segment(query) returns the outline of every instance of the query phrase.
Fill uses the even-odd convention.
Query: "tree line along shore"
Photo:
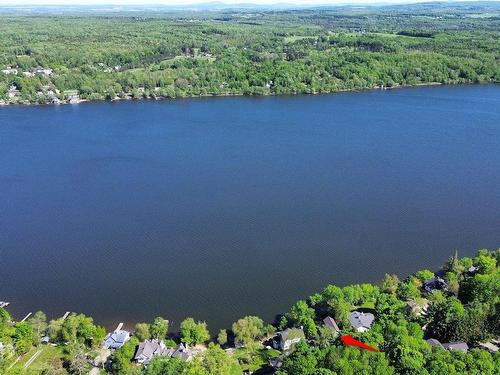
[[[405,7],[329,10],[194,12],[118,14],[11,14],[0,14],[0,105],[76,103],[83,101],[143,98],[177,98],[203,96],[309,94],[439,83],[444,84],[500,82],[500,30],[495,13],[483,3],[471,8],[460,5]]]
[[[159,316],[149,323],[139,323],[130,331],[120,326],[108,333],[89,316],[73,313],[49,321],[41,310],[19,322],[13,320],[7,310],[8,304],[3,301],[0,310],[0,374],[74,374],[217,375],[246,373],[288,375],[381,374],[498,374],[500,370],[500,313],[500,270],[498,266],[500,250],[492,251],[482,249],[473,258],[453,256],[437,271],[421,270],[401,280],[395,274],[386,274],[380,285],[360,284],[341,287],[328,285],[324,290],[294,304],[288,312],[282,314],[270,324],[255,316],[246,316],[236,321],[230,328],[210,333],[205,322],[187,318],[180,323],[180,332],[170,332],[168,319]],[[375,352],[344,345],[341,337],[348,335],[379,350]]]

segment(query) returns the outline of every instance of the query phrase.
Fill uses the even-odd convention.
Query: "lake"
[[[258,315],[269,321],[278,313],[287,311],[296,300],[306,297],[328,285],[380,281],[386,271],[403,276],[423,268],[437,269],[456,249],[461,256],[472,255],[478,249],[500,247],[500,85],[417,88],[317,96],[205,98],[170,101],[136,101],[56,106],[0,108],[0,300],[11,301],[11,312],[18,318],[42,308],[50,318],[71,310],[93,315],[98,322],[112,328],[119,322],[147,321],[161,314],[176,326],[186,316],[207,321],[213,333],[245,315]]]

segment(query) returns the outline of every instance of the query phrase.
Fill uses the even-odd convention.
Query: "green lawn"
[[[279,356],[282,353],[274,349],[267,349],[263,348],[255,350],[250,349],[246,348],[240,348],[235,351],[235,355],[240,362],[242,370],[246,370],[255,371],[261,368],[267,366],[269,359]]]
[[[14,374],[18,373],[27,374],[40,374],[46,364],[50,362],[52,359],[57,358],[62,359],[63,355],[62,348],[49,345],[44,345],[37,348],[33,348],[19,361],[9,371],[9,375],[10,373]],[[31,364],[26,370],[24,366],[29,360],[37,351],[38,349],[42,349],[42,351],[35,360]]]

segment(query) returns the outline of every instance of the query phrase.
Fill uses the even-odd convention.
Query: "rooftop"
[[[357,329],[362,327],[369,328],[371,327],[371,325],[375,318],[373,314],[356,311],[352,311],[349,316],[349,320],[352,326]]]

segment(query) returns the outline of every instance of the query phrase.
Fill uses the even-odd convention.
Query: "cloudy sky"
[[[201,3],[215,1],[213,0],[130,0],[47,0],[0,0],[0,5],[13,5],[44,4],[72,5],[79,4],[89,4],[93,5],[98,4],[156,4],[177,5]],[[363,3],[367,4],[372,3],[398,3],[423,2],[426,0],[220,0],[226,3],[251,3],[258,4],[281,3],[288,3],[304,5],[329,4],[340,4],[352,3],[359,4]]]

